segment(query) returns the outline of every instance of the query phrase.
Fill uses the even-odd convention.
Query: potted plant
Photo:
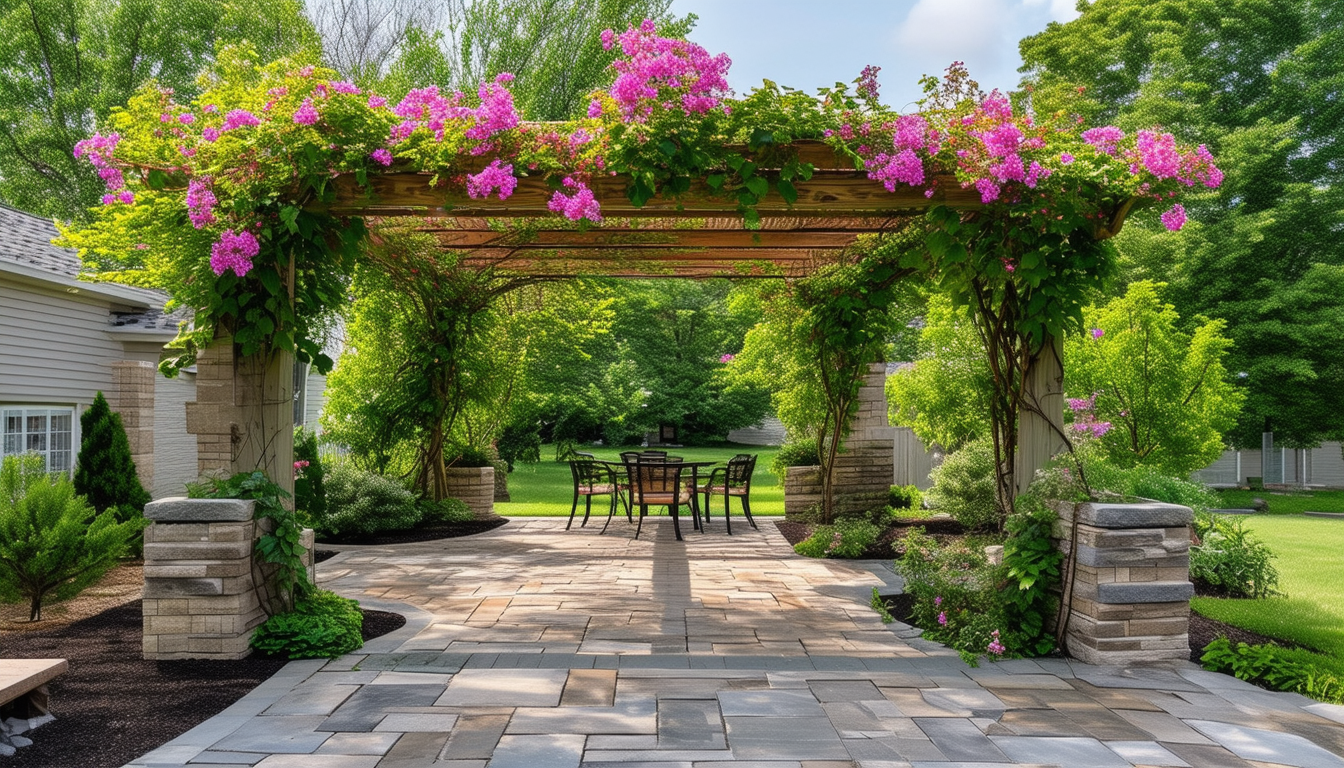
[[[489,455],[481,450],[467,446],[460,447],[445,460],[445,477],[448,496],[463,501],[478,520],[494,516],[495,482],[495,468]]]

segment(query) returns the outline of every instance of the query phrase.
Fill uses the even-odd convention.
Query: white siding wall
[[[1218,485],[1244,484],[1247,477],[1262,476],[1261,450],[1240,450],[1241,473],[1236,472],[1237,451],[1226,450],[1219,459],[1208,467],[1193,474],[1193,478],[1201,482]],[[1344,457],[1341,453],[1341,443],[1332,441],[1307,451],[1305,478],[1307,484],[1339,488],[1344,488]],[[1302,462],[1295,450],[1275,448],[1275,453],[1281,455],[1284,472],[1284,483],[1298,483],[1297,471]]]
[[[927,490],[933,485],[930,476],[931,469],[941,462],[941,452],[927,449],[909,427],[897,427],[894,444],[894,464],[893,485],[914,485],[921,490]]]
[[[156,498],[185,495],[185,484],[198,478],[197,447],[196,436],[186,433],[185,403],[196,399],[195,373],[181,372],[173,380],[156,374],[155,396],[154,483],[152,495]]]
[[[782,445],[786,437],[786,431],[783,424],[775,416],[767,416],[762,423],[753,427],[730,431],[727,436],[728,441],[745,445],[768,446],[777,446]]]
[[[306,379],[306,391],[304,420],[303,425],[318,434],[322,432],[320,418],[326,403],[326,376],[311,372]]]
[[[0,274],[0,403],[51,403],[89,405],[98,390],[109,391],[112,385],[110,363],[125,358],[122,344],[108,335],[109,307],[104,303],[36,285],[20,284]]]

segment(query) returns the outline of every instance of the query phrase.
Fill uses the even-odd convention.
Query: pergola
[[[937,204],[969,212],[985,209],[978,192],[947,175],[932,178],[932,194],[909,186],[890,192],[822,142],[800,141],[791,146],[799,160],[815,166],[811,179],[795,181],[798,199],[790,205],[777,194],[768,195],[757,207],[762,219],[760,229],[746,229],[737,201],[697,180],[682,196],[655,196],[637,208],[624,195],[631,179],[618,175],[594,178],[589,186],[602,205],[603,223],[581,226],[561,220],[546,207],[554,191],[541,176],[522,177],[509,199],[467,197],[459,179],[432,182],[431,174],[394,170],[370,177],[364,189],[349,175],[334,179],[335,198],[327,203],[310,203],[309,208],[337,215],[369,218],[422,217],[424,230],[437,236],[444,249],[465,252],[467,266],[493,265],[512,274],[557,278],[578,276],[779,278],[810,274],[819,265],[837,260],[860,235],[892,231]],[[292,435],[288,427],[292,395],[292,359],[287,355],[275,355],[262,370],[240,367],[230,344],[215,344],[201,353],[199,381],[232,381],[228,386],[198,387],[197,418],[188,413],[189,430],[198,435],[201,470],[246,471],[260,467],[283,484],[291,483]],[[1027,388],[1043,414],[1021,412],[1016,472],[1020,489],[1063,447],[1063,375],[1058,340],[1043,347],[1031,370]],[[1093,233],[1098,240],[1117,234],[1134,200],[1121,201]],[[531,220],[521,234],[504,225],[510,221]]]

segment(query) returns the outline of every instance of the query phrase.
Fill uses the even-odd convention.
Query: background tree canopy
[[[1154,221],[1136,217],[1117,240],[1123,258],[1120,291],[1129,280],[1155,279],[1170,282],[1167,295],[1189,324],[1200,315],[1224,320],[1233,345],[1227,364],[1230,372],[1244,372],[1248,398],[1229,439],[1239,446],[1258,446],[1261,431],[1268,427],[1288,446],[1309,446],[1344,433],[1344,344],[1341,340],[1344,246],[1338,234],[1344,223],[1344,133],[1344,4],[1327,0],[1098,0],[1083,6],[1080,18],[1021,41],[1024,93],[1039,113],[1066,108],[1095,121],[1112,121],[1126,130],[1161,123],[1185,140],[1205,143],[1218,157],[1227,179],[1220,189],[1189,199],[1193,222],[1174,238],[1158,231]]]

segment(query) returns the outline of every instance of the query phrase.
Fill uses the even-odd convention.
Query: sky
[[[1074,0],[673,0],[671,11],[678,16],[694,12],[699,18],[689,37],[713,53],[726,52],[733,61],[728,81],[741,94],[768,78],[782,85],[814,92],[816,88],[854,80],[868,63],[881,67],[880,77],[882,102],[902,111],[910,111],[921,94],[918,80],[922,74],[940,74],[953,61],[964,61],[983,89],[1011,89],[1019,83],[1018,40],[1044,29],[1052,21],[1067,21],[1077,17]]]

